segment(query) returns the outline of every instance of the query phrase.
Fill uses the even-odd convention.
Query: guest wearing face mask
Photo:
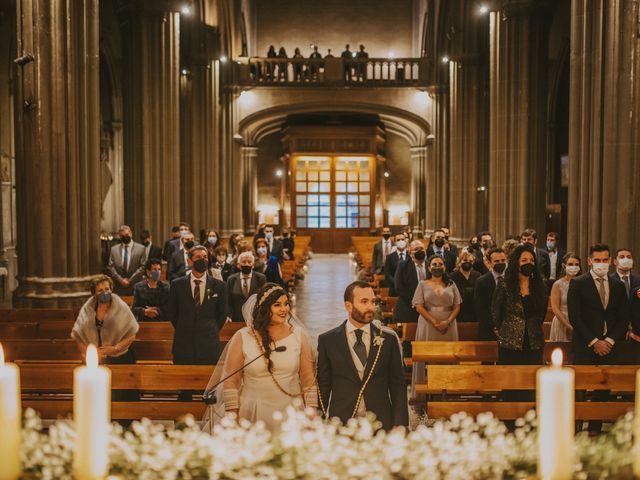
[[[180,222],[178,226],[178,232],[179,232],[178,236],[169,242],[170,247],[167,253],[168,253],[167,259],[170,260],[174,252],[183,248],[182,238],[191,232],[189,223],[184,222]]]
[[[457,287],[446,272],[444,261],[441,257],[433,255],[427,260],[428,270],[425,280],[420,281],[413,296],[412,303],[419,315],[415,341],[458,341],[458,332],[456,318],[459,312],[462,299]],[[423,362],[417,362],[413,365],[411,398],[421,400],[416,393],[414,385],[424,383],[425,373],[425,366]]]
[[[476,257],[481,251],[480,243],[479,243],[477,234],[475,235],[469,239],[468,245],[465,249]]]
[[[114,283],[114,292],[120,295],[133,295],[133,286],[142,276],[144,268],[145,256],[145,248],[132,240],[132,232],[130,227],[126,225],[122,225],[119,229],[119,236],[121,240],[121,244],[113,246],[111,249],[107,270]]]
[[[560,243],[560,237],[558,233],[554,232],[548,232],[546,238],[545,251],[548,253],[550,262],[550,272],[547,284],[550,289],[555,281],[562,276],[563,261],[566,252],[560,248],[559,241]]]
[[[164,283],[160,280],[161,274],[161,260],[153,258],[146,262],[145,266],[146,276],[145,280],[138,282],[134,287],[134,300],[131,308],[138,321],[162,321],[167,320],[167,314],[169,290],[168,285]]]
[[[447,273],[451,273],[455,268],[457,259],[457,255],[447,248],[447,243],[445,231],[441,229],[438,229],[433,232],[433,241],[427,251],[427,256],[430,257],[434,255],[439,256],[443,259]]]
[[[634,261],[632,252],[626,248],[621,248],[616,251],[614,259],[615,272],[610,274],[610,278],[621,281],[624,284],[628,299],[631,293],[635,288],[640,287],[640,275],[632,272]]]
[[[389,296],[397,296],[394,284],[394,279],[395,273],[399,264],[406,260],[409,256],[406,250],[407,246],[407,242],[404,233],[400,233],[395,236],[395,250],[387,256],[383,269],[383,272],[385,276],[384,286],[389,288]]]
[[[567,298],[570,282],[581,273],[581,259],[575,254],[570,252],[563,258],[561,270],[561,276],[553,285],[550,296],[550,304],[554,314],[551,326],[550,336],[549,340],[552,342],[566,342],[570,341],[573,333],[573,328],[569,320]]]
[[[394,279],[394,287],[398,297],[393,314],[394,322],[399,323],[416,323],[418,320],[418,314],[413,305],[413,297],[420,281],[425,280],[427,276],[425,263],[426,253],[423,242],[419,240],[415,240],[411,242],[409,249],[409,259],[403,262],[398,264]]]
[[[162,251],[162,259],[168,262],[174,249],[173,242],[180,239],[180,229],[177,225],[172,227],[171,232],[171,238],[165,241]]]
[[[266,282],[266,276],[254,270],[254,265],[255,259],[252,252],[243,252],[238,257],[238,267],[240,271],[231,275],[227,281],[227,289],[229,297],[229,308],[232,320],[235,322],[244,322],[244,318],[242,312],[242,307],[246,301],[252,294],[257,293]]]
[[[474,306],[474,298],[475,286],[477,279],[482,275],[473,269],[473,263],[475,260],[475,255],[463,250],[458,260],[454,271],[451,275],[451,279],[457,287],[462,299],[461,309],[457,316],[457,322],[477,322]]]
[[[374,274],[382,274],[385,262],[388,255],[392,253],[393,245],[391,239],[391,231],[389,227],[384,227],[382,230],[382,237],[381,241],[374,244],[371,265],[371,272]]]
[[[458,258],[459,252],[457,245],[451,242],[450,241],[450,231],[449,227],[443,226],[439,228],[444,232],[445,240],[445,248],[446,248],[450,251]]]
[[[233,272],[232,266],[226,262],[228,252],[226,248],[222,246],[218,246],[213,252],[213,257],[210,257],[209,273],[214,277],[225,282]]]
[[[158,259],[162,257],[162,249],[159,247],[153,244],[151,234],[148,230],[144,230],[141,234],[141,243],[145,249],[145,261],[154,258],[158,258]]]
[[[547,308],[548,297],[542,277],[537,267],[535,253],[531,245],[519,245],[510,257],[504,280],[498,283],[492,299],[492,317],[495,331],[498,341],[499,363],[505,365],[539,365],[543,363],[543,353],[544,343],[543,324]]]
[[[221,244],[219,239],[220,237],[214,229],[210,229],[203,233],[205,233],[203,240],[205,240],[201,244],[206,247],[208,252],[209,260],[212,264],[216,260],[215,251]]]
[[[489,270],[485,262],[487,255],[488,251],[495,246],[494,244],[493,237],[491,233],[487,231],[478,234],[477,238],[480,245],[480,249],[476,253],[476,260],[474,263],[474,269],[480,273],[483,274],[487,273]]]
[[[486,273],[480,276],[476,281],[474,293],[474,308],[476,320],[479,322],[479,340],[484,341],[495,341],[496,337],[493,327],[493,322],[491,312],[491,304],[496,285],[503,280],[503,276],[507,266],[507,257],[503,249],[498,247],[493,247],[487,253],[487,260],[490,270]]]
[[[181,238],[181,248],[174,252],[168,264],[168,278],[170,283],[177,278],[184,276],[187,272],[188,258],[188,251],[195,246],[194,237],[193,233],[187,231]]]
[[[265,275],[267,268],[269,257],[269,253],[268,244],[264,238],[260,238],[254,241],[254,246],[256,259],[254,263],[254,270]]]
[[[113,282],[108,276],[100,275],[91,282],[90,290],[92,295],[81,308],[71,333],[71,338],[75,340],[83,357],[89,344],[96,345],[101,363],[117,364],[122,363],[135,363],[135,357],[130,347],[135,340],[139,325],[127,304],[116,294],[112,293]]]
[[[216,363],[222,350],[219,338],[219,332],[228,317],[227,294],[226,284],[207,275],[208,260],[207,249],[203,246],[197,246],[190,249],[188,253],[188,265],[190,273],[172,281],[169,296],[169,317],[175,329],[172,352],[174,364],[196,365],[206,364],[210,365]],[[180,401],[190,401],[192,392],[184,391],[179,396]]]
[[[283,246],[282,242],[274,237],[274,227],[270,225],[266,225],[264,229],[264,239],[266,240],[269,251],[271,255],[276,257],[279,261],[283,259]]]

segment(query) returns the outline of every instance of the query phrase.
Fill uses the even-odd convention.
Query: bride
[[[297,399],[307,407],[317,408],[316,365],[315,356],[303,328],[291,317],[289,297],[283,288],[273,283],[267,283],[255,294],[249,298],[242,309],[247,325],[234,335],[225,349],[205,390],[205,398],[212,398],[215,403],[205,414],[205,427],[211,429],[211,418],[215,424],[227,413],[234,413],[239,418],[255,422],[261,420],[270,431],[276,429],[279,422],[272,417],[275,412],[282,412]],[[235,374],[244,365],[244,369]]]

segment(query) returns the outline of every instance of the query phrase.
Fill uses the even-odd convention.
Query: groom
[[[374,316],[375,295],[368,282],[356,281],[347,287],[344,294],[345,307],[349,315],[348,320],[336,328],[320,335],[318,341],[318,371],[317,376],[321,403],[329,417],[338,416],[344,423],[353,416],[364,416],[367,411],[373,412],[386,430],[399,426],[408,426],[407,392],[403,374],[401,354],[397,339],[393,334],[384,332],[371,324]]]

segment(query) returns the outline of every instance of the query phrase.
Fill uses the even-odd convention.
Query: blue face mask
[[[111,303],[112,299],[112,295],[111,291],[102,291],[104,292],[100,292],[97,296],[97,299],[99,303],[104,304]]]
[[[153,281],[157,282],[159,281],[161,276],[161,272],[157,270],[153,271],[151,271],[150,277]]]
[[[217,237],[215,236],[209,236],[208,239],[208,243],[212,245],[215,245],[217,242]]]
[[[271,240],[273,237],[273,232],[267,232],[269,233],[265,233],[265,238],[269,240]]]
[[[549,241],[547,241],[546,244],[547,249],[550,250],[554,250],[556,245],[555,242]]]

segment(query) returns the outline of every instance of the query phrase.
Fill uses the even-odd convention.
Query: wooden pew
[[[479,322],[457,322],[458,329],[459,341],[477,341],[479,333]],[[414,341],[417,327],[417,323],[402,323],[402,334],[401,339],[404,341]]]
[[[37,322],[47,320],[74,320],[77,316],[77,312],[71,309],[48,309],[26,308],[20,308],[16,309],[0,309],[0,321],[5,322]]]
[[[499,392],[505,389],[514,390],[536,390],[536,373],[540,366],[446,365],[428,365],[427,370],[427,384],[416,385],[416,392],[423,394],[459,395],[471,392],[483,394]],[[484,399],[476,401],[465,398],[460,401],[437,400],[437,395],[433,395],[427,406],[428,418],[447,418],[453,414],[462,411],[475,415],[484,412],[491,412],[497,417],[503,419],[513,419],[521,417],[536,405],[532,402],[502,402],[497,399]],[[635,392],[636,366],[574,366],[577,390],[612,390],[618,392]],[[576,418],[586,420],[596,419],[605,420],[615,420],[633,408],[633,402],[576,402]]]
[[[498,359],[498,349],[497,342],[491,341],[460,341],[456,342],[436,341],[414,341],[412,344],[412,358],[413,362],[437,363],[454,364],[460,362],[484,362],[495,363]],[[544,361],[549,362],[552,351],[557,348],[561,348],[566,363],[570,363],[572,358],[571,345],[569,342],[546,342],[544,350]]]
[[[206,406],[200,402],[182,402],[167,400],[167,394],[175,394],[179,390],[189,390],[204,391],[214,367],[199,365],[109,365],[112,375],[112,386],[113,390],[131,389],[154,394],[164,393],[156,398],[145,396],[138,402],[112,402],[111,414],[113,419],[137,419],[145,417],[155,420],[172,420],[189,413],[200,419]],[[73,388],[73,371],[77,364],[21,364],[21,379],[23,403],[24,408],[33,408],[39,412],[43,418],[49,419],[71,415],[73,410],[73,401],[71,395]]]

